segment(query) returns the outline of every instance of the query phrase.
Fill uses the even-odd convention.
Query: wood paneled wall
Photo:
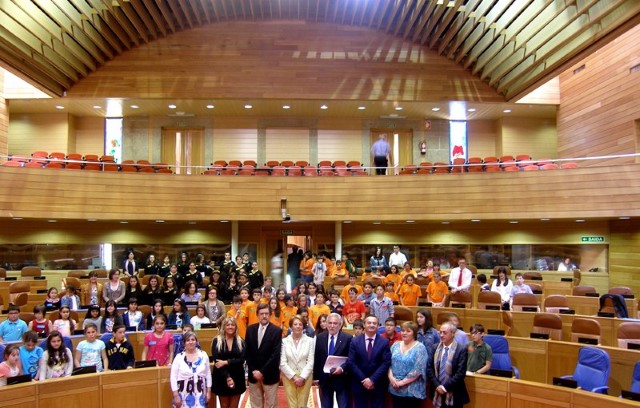
[[[8,141],[10,154],[30,155],[35,150],[42,150],[64,152],[70,153],[69,149],[70,135],[74,122],[67,113],[61,113],[59,114],[40,114],[20,115],[12,116],[9,122],[9,134]],[[75,148],[75,142],[71,147]]]
[[[287,98],[365,100],[427,100],[436,101],[457,100],[503,102],[504,98],[461,66],[430,49],[372,29],[334,24],[293,21],[239,21],[219,23],[170,35],[122,54],[76,84],[68,93],[71,97],[124,97],[194,99],[227,98]]]
[[[640,41],[640,26],[637,26],[560,75],[561,103],[559,108],[557,121],[558,137],[558,153],[560,157],[594,156],[637,153],[638,149],[636,127],[634,121],[640,118],[640,71],[630,73],[630,68],[640,63],[638,48]],[[632,157],[627,158],[590,161],[591,165],[631,163],[636,160]]]
[[[558,157],[556,143],[557,145],[557,137],[555,121],[548,119],[541,119],[523,118],[503,118],[499,121],[500,137],[499,147],[496,152],[498,156],[503,155],[508,155],[529,154],[533,159],[546,158],[554,158]]]
[[[640,262],[640,222],[633,220],[611,221],[611,234],[609,252],[609,264],[610,286],[627,286],[633,289],[636,294],[640,294],[640,274],[638,266]]]
[[[310,161],[310,130],[307,128],[268,128],[266,131],[266,160],[275,160],[279,161],[290,160],[294,161],[301,160]]]
[[[257,129],[228,129],[224,128],[215,130],[213,140],[213,161],[220,160],[256,160],[257,156]]]
[[[497,155],[497,151],[496,147],[498,135],[499,125],[498,121],[488,120],[468,121],[468,157],[479,157],[483,158],[489,156],[493,156]]]
[[[104,150],[104,142],[105,138],[104,134],[105,122],[105,118],[95,117],[76,117],[74,129],[75,141],[75,146],[71,147],[67,153],[77,152],[83,154],[103,154]],[[50,152],[53,150],[46,150]]]
[[[336,160],[359,160],[361,155],[362,137],[362,132],[359,130],[320,130],[318,133],[318,161],[327,160],[333,161]]]
[[[393,177],[287,177],[191,176],[135,173],[111,173],[0,167],[0,217],[17,217],[73,219],[95,218],[109,220],[222,220],[280,221],[280,199],[287,196],[289,213],[296,221],[443,221],[466,221],[473,217],[485,220],[536,220],[544,217],[558,219],[640,216],[640,207],[628,204],[640,201],[640,190],[628,186],[640,185],[640,163],[616,167],[592,167],[564,170],[531,172],[428,175],[412,175]],[[203,190],[203,182],[212,194],[187,194],[176,196],[179,191],[190,192]],[[380,199],[380,195],[393,197],[394,192],[407,194],[396,199]],[[231,205],[235,199],[248,205]],[[139,194],[143,191],[155,191],[152,195]],[[314,192],[312,200],[309,195],[310,190]]]
[[[9,114],[7,102],[4,97],[4,91],[0,95],[0,156],[8,156],[8,136],[9,118]],[[4,69],[0,69],[0,84],[4,85]],[[0,164],[6,160],[4,158],[0,157]]]

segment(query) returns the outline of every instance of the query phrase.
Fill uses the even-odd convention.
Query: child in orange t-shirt
[[[398,272],[397,266],[393,265],[390,268],[390,272],[386,276],[387,283],[388,282],[392,282],[394,285],[394,291],[396,291],[400,288],[401,278]]]
[[[394,283],[390,281],[388,282],[387,282],[385,287],[386,287],[385,293],[384,295],[390,299],[395,304],[399,303],[399,299],[397,294],[394,289]]]
[[[447,284],[441,280],[441,276],[439,272],[433,272],[433,281],[429,283],[426,290],[427,294],[427,300],[432,303],[432,307],[444,307],[446,298],[449,292]]]
[[[290,294],[285,294],[285,302],[286,306],[281,309],[283,320],[283,330],[288,331],[290,319],[296,315],[298,308],[294,306],[295,298]]]
[[[233,317],[236,321],[237,327],[237,331],[239,336],[244,339],[246,334],[247,324],[246,316],[244,315],[244,311],[242,308],[242,298],[237,295],[233,297],[232,304],[226,314],[229,317]]]
[[[400,300],[400,304],[404,306],[417,306],[418,302],[418,299],[422,294],[419,286],[414,284],[414,276],[409,273],[406,277],[406,283],[401,286],[398,293]]]
[[[344,287],[341,292],[340,298],[345,302],[349,299],[349,297],[348,292],[351,287],[355,288],[357,292],[357,296],[364,292],[361,286],[356,284],[357,278],[355,275],[350,275],[349,278],[349,284],[344,286]]]
[[[242,304],[241,308],[243,309],[243,314],[246,318],[247,322],[247,326],[252,325],[250,324],[258,323],[258,320],[256,312],[257,308],[257,304],[249,299],[249,288],[244,288],[240,290],[240,295],[242,299]]]
[[[328,316],[331,312],[329,307],[325,303],[325,296],[323,292],[318,292],[316,295],[316,304],[308,308],[309,317],[313,328],[315,328],[318,320],[321,315],[326,315]]]

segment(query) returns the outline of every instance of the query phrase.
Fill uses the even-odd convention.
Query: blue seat
[[[640,393],[640,361],[639,361],[635,364],[633,373],[631,386],[630,390],[631,392]]]
[[[104,342],[105,344],[113,338],[113,334],[111,333],[105,333],[101,335],[100,340]]]
[[[483,339],[491,348],[493,356],[491,367],[491,369],[510,370],[514,373],[515,378],[519,379],[519,371],[516,367],[512,365],[508,342],[505,337],[497,335],[485,335]]]
[[[608,389],[608,383],[610,372],[610,359],[608,354],[604,351],[598,348],[592,347],[582,347],[579,352],[577,364],[573,376],[565,376],[561,377],[575,380],[580,388],[584,390],[596,393],[606,394]]]
[[[65,336],[62,337],[64,345],[71,351],[73,352],[73,345],[72,340],[68,337],[63,337]],[[39,345],[42,349],[46,351],[47,349],[47,339],[44,339]]]

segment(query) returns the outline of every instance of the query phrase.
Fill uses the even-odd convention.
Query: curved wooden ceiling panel
[[[349,25],[368,28],[427,46],[442,56],[454,61],[490,85],[508,100],[516,99],[556,73],[568,63],[599,46],[603,38],[640,20],[640,1],[632,0],[193,0],[0,0],[0,59],[4,66],[29,78],[50,93],[61,96],[77,82],[127,50],[146,44],[175,33],[221,22],[237,21],[288,20]]]

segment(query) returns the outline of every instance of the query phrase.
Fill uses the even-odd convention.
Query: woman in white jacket
[[[289,408],[297,408],[307,406],[312,382],[312,376],[314,361],[315,342],[313,338],[309,337],[303,333],[304,323],[301,316],[295,315],[290,321],[290,325],[292,332],[290,336],[285,337],[282,341],[282,346],[280,362],[280,368],[283,382],[288,401]]]
[[[510,305],[512,294],[513,283],[507,277],[507,269],[501,266],[498,270],[498,279],[494,280],[492,284],[491,291],[499,293],[501,295],[502,305],[503,310],[510,310]]]

